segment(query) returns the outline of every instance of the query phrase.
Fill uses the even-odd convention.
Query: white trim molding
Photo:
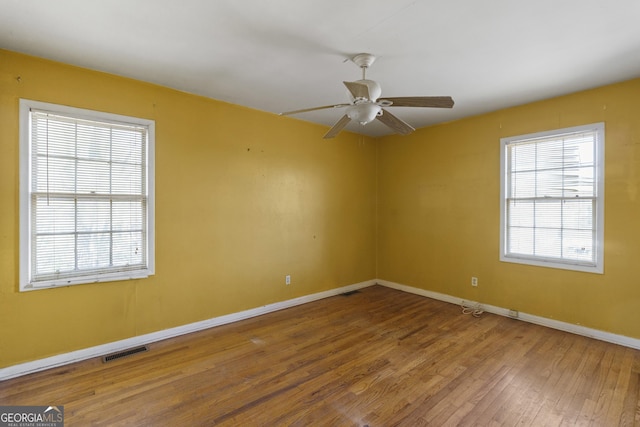
[[[516,319],[522,321],[591,338],[640,350],[640,339],[629,337],[565,322],[525,313],[519,311]],[[377,279],[375,283],[391,288],[454,304],[461,305],[465,303],[475,306],[475,302],[448,295],[383,280]],[[482,310],[486,312],[512,318],[510,309],[480,303]]]
[[[375,284],[375,279],[362,282],[284,301],[266,305],[252,309],[213,318],[156,332],[75,351],[7,367],[0,369],[0,381],[40,371],[118,352],[134,347],[139,346],[214,327],[239,321],[329,297],[371,286]]]
[[[131,348],[198,331],[239,321],[284,309],[378,284],[390,288],[457,305],[473,302],[449,295],[426,290],[380,279],[374,279],[317,293],[213,318],[156,332],[79,350],[4,368],[0,368],[0,381],[28,374],[125,350]],[[539,325],[635,349],[640,349],[640,339],[624,336],[525,313],[519,311],[517,319]],[[511,318],[509,309],[480,303],[482,308],[486,312]]]

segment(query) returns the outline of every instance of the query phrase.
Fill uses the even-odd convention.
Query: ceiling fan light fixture
[[[350,103],[345,103],[308,108],[281,113],[281,115],[287,115],[327,109],[347,107],[347,111],[330,129],[325,135],[324,139],[333,138],[353,120],[363,126],[376,119],[398,134],[406,135],[416,130],[413,127],[388,111],[386,107],[414,107],[453,108],[454,100],[448,96],[413,96],[380,98],[382,92],[380,84],[375,81],[366,78],[366,70],[375,61],[376,57],[366,52],[353,57],[352,61],[362,69],[362,79],[355,81],[343,81],[350,99]]]
[[[351,119],[358,122],[362,125],[366,125],[375,119],[377,115],[381,114],[381,107],[374,103],[360,103],[362,104],[351,105],[347,110],[347,116]]]

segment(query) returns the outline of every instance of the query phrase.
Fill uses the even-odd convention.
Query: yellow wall
[[[82,69],[0,50],[0,368],[165,329],[378,277],[399,283],[640,339],[640,262],[640,203],[638,199],[640,155],[640,79],[420,130],[406,137],[388,136],[377,141],[345,132],[333,140],[323,140],[324,127],[223,103],[128,79]],[[156,276],[143,280],[84,285],[27,292],[18,292],[19,238],[18,99],[25,98],[153,119],[156,123]],[[499,139],[503,137],[601,121],[606,122],[605,275],[597,275],[499,262]],[[480,278],[477,289],[470,286],[471,275]],[[284,286],[284,275],[292,274],[292,285]]]
[[[640,145],[640,79],[466,119],[420,130],[407,137],[390,136],[380,142],[378,155],[379,203],[378,278],[471,300],[636,338],[640,338]],[[605,121],[605,274],[599,275],[499,262],[500,138],[504,137],[591,123]],[[479,286],[473,289],[470,285],[472,275],[479,278]]]
[[[375,278],[375,141],[346,132],[333,140],[322,140],[325,127],[223,103],[128,79],[51,62],[0,50],[0,368],[131,337]],[[148,279],[83,285],[27,292],[18,292],[19,238],[18,99],[23,98],[152,119],[156,121],[156,275]],[[291,286],[283,284],[286,273],[292,276]]]

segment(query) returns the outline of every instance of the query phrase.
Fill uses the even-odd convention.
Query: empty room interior
[[[640,38],[637,27],[640,5],[631,0],[516,3],[510,2],[362,1],[346,2],[118,1],[99,3],[63,0],[49,3],[0,1],[0,407],[56,406],[68,425],[636,425],[640,423]]]

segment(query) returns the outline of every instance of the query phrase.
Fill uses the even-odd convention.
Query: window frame
[[[20,292],[81,284],[146,278],[155,273],[155,132],[155,121],[146,119],[26,99],[19,99],[19,129],[20,159],[19,163],[20,189],[20,244],[19,257],[20,269],[19,282]],[[31,110],[45,111],[75,119],[126,125],[142,126],[147,129],[146,154],[146,224],[146,263],[141,268],[121,271],[96,272],[48,280],[33,281],[32,272],[32,245],[33,221],[31,197],[32,193],[32,174],[33,168],[32,159]]]
[[[604,170],[605,126],[604,122],[590,124],[501,138],[500,143],[500,261],[506,262],[601,274],[604,274],[604,208],[605,202],[604,195]],[[596,133],[594,158],[595,170],[595,219],[593,225],[595,227],[593,240],[595,259],[594,264],[566,259],[558,260],[546,258],[534,255],[514,254],[507,253],[507,190],[506,186],[509,185],[508,157],[507,150],[510,145],[522,142],[553,137],[561,137],[565,135],[588,131]],[[535,197],[540,200],[545,197]],[[561,199],[569,199],[567,196]]]

